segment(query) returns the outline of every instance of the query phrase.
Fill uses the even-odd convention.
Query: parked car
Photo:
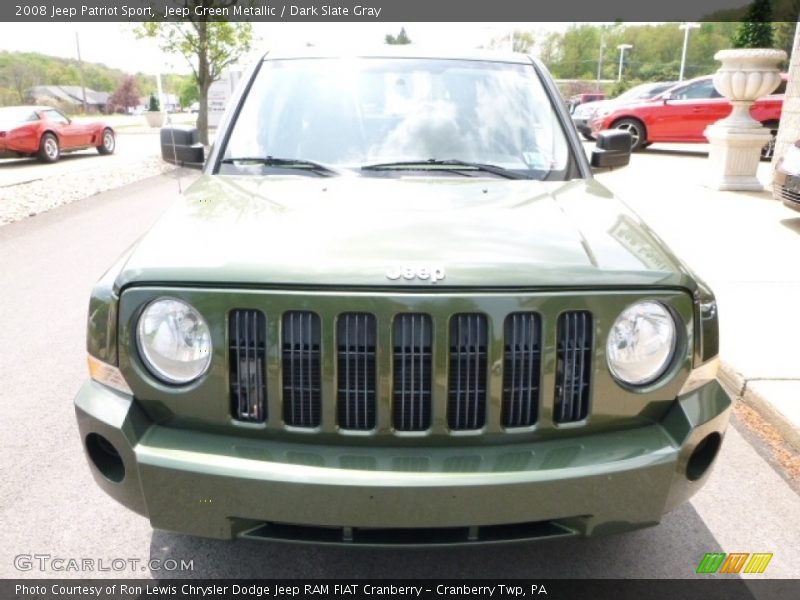
[[[40,161],[48,163],[57,161],[63,153],[93,148],[103,155],[113,154],[115,147],[115,134],[112,128],[103,122],[81,123],[74,122],[57,109],[46,106],[17,106],[0,108],[0,158],[37,157]]]
[[[773,180],[773,195],[778,199],[782,200],[784,205],[795,210],[800,211],[800,140],[796,140],[787,150],[784,156],[780,158],[774,171]]]
[[[614,104],[634,102],[647,100],[674,86],[676,82],[656,82],[642,84],[634,87],[614,98],[583,103],[577,106],[572,112],[572,120],[578,130],[586,140],[594,140],[591,129],[591,122],[600,109],[606,109]]]
[[[593,170],[623,167],[630,160],[630,135],[623,131],[600,132],[589,161],[553,81],[540,61],[518,54],[425,55],[412,48],[383,48],[377,56],[343,57],[311,47],[298,54],[267,54],[244,76],[224,115],[208,157],[192,128],[162,128],[162,157],[203,170],[178,202],[95,285],[88,308],[89,379],[74,399],[80,436],[96,484],[119,502],[149,518],[154,527],[201,536],[353,544],[460,544],[612,533],[651,525],[702,487],[721,445],[732,403],[715,378],[718,326],[714,295],[622,201],[593,177]]]
[[[592,134],[611,128],[623,129],[630,132],[632,137],[632,149],[636,151],[658,142],[696,143],[708,142],[703,133],[707,126],[727,116],[733,110],[730,102],[716,91],[712,79],[712,75],[697,78],[678,85],[647,101],[618,104],[599,110],[592,122]],[[755,101],[750,110],[751,116],[772,131],[773,141],[765,146],[763,155],[771,156],[781,114],[786,83],[786,75],[782,74],[782,82],[774,93]]]
[[[602,100],[605,98],[605,94],[601,92],[591,92],[587,93],[583,93],[574,95],[568,99],[567,104],[570,112],[574,111],[576,107],[585,103],[593,102]]]

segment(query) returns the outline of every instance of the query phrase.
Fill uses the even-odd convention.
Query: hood
[[[614,102],[613,99],[604,99],[580,104],[576,106],[573,112],[573,116],[586,116]]]
[[[117,287],[140,283],[238,284],[275,286],[446,287],[634,286],[645,285],[685,286],[692,282],[675,257],[627,207],[596,181],[548,182],[478,178],[425,177],[381,178],[346,176],[336,178],[221,176],[201,176],[138,243],[117,278]],[[388,278],[387,273],[405,268],[420,272],[443,269],[443,280]]]

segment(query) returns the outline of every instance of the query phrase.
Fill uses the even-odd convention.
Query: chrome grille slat
[[[393,327],[393,427],[400,431],[423,431],[429,429],[431,422],[432,370],[432,327],[430,315],[409,313],[395,316]]]
[[[452,315],[450,322],[450,357],[448,403],[448,425],[451,430],[462,430],[479,429],[484,426],[486,417],[487,371],[488,349],[488,328],[486,316],[478,313]]]
[[[506,317],[504,327],[503,391],[501,424],[505,427],[524,427],[533,425],[537,421],[540,386],[541,346],[541,330],[539,314],[533,313],[513,313]]]
[[[321,366],[320,361],[321,329],[319,316],[309,311],[290,311],[283,315],[282,345],[284,420],[288,425],[300,427],[318,427],[321,422]]]
[[[229,371],[231,406],[233,416],[236,420],[252,422],[264,422],[266,418],[266,393],[264,375],[266,326],[264,314],[256,310],[232,310],[229,315]]]
[[[374,429],[376,416],[376,322],[374,316],[366,313],[344,313],[337,318],[337,355],[338,375],[337,394],[339,426],[344,429],[365,430]]]
[[[592,319],[590,313],[583,311],[564,312],[559,316],[557,328],[557,363],[554,416],[555,421],[559,423],[582,421],[588,415],[589,386],[589,376],[591,367]]]

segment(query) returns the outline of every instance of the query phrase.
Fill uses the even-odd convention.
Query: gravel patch
[[[149,177],[170,171],[176,168],[157,157],[147,157],[122,166],[105,167],[68,174],[62,174],[26,183],[0,188],[0,226],[24,219],[42,213],[58,206],[66,204]]]

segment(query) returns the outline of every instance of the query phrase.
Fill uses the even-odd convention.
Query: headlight
[[[662,305],[656,302],[644,301],[635,304],[625,309],[615,322],[609,334],[606,347],[608,366],[613,375],[622,382],[633,385],[644,385],[652,382],[662,375],[667,368],[675,350],[676,342],[676,329],[674,320],[670,312]]]
[[[150,303],[143,312],[138,322],[137,335],[139,349],[144,361],[153,374],[167,383],[176,384],[188,383],[200,377],[209,367],[211,360],[211,337],[209,329],[201,314],[187,303],[173,298],[161,298]]]

